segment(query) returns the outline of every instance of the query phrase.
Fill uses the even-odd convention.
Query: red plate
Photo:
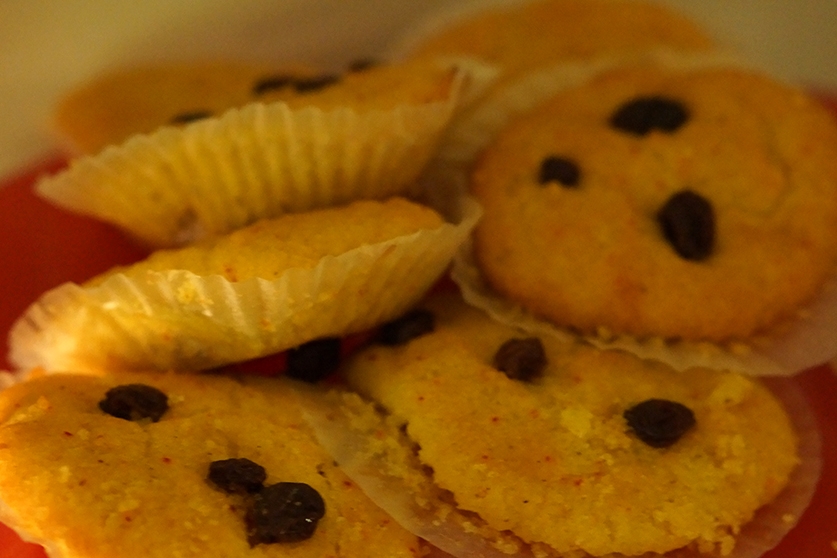
[[[45,291],[65,281],[82,281],[114,265],[129,263],[142,257],[144,253],[113,228],[93,220],[72,215],[49,205],[32,194],[31,185],[39,173],[58,170],[63,163],[56,159],[13,177],[0,187],[0,265],[4,271],[0,278],[0,331],[5,332],[29,304]],[[766,554],[764,558],[820,558],[837,554],[837,515],[834,505],[837,500],[837,379],[828,367],[823,366],[800,373],[799,380],[819,420],[823,439],[824,469],[818,490],[810,506],[795,529],[772,551]],[[40,546],[23,542],[8,528],[0,523],[0,558],[45,558],[45,553]],[[4,335],[0,341],[0,359],[8,352]],[[837,111],[837,102],[833,101],[829,105]]]

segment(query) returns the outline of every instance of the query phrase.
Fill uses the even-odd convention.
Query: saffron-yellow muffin
[[[262,93],[257,100],[181,126],[161,126],[148,133],[138,133],[95,154],[72,159],[67,169],[41,179],[36,186],[38,194],[63,208],[112,223],[153,248],[181,245],[209,235],[229,232],[260,219],[346,203],[358,199],[384,199],[395,195],[416,196],[422,192],[418,179],[437,149],[451,119],[492,81],[495,73],[484,64],[463,60],[421,60],[395,65],[380,65],[361,72],[350,72],[336,82],[310,89],[288,86]],[[96,128],[99,124],[92,122],[80,128]]]
[[[183,248],[156,252],[144,261],[111,271],[82,284],[67,283],[41,295],[14,324],[9,338],[10,360],[20,369],[41,367],[49,371],[72,371],[98,374],[123,369],[199,370],[273,354],[316,339],[361,332],[400,315],[418,301],[448,267],[455,252],[471,231],[478,215],[475,210],[456,224],[445,222],[435,210],[399,197],[384,201],[358,201],[348,205],[282,216]]]
[[[677,69],[652,66],[628,66],[601,73],[578,86],[562,90],[535,108],[514,118],[480,154],[471,171],[470,190],[486,209],[474,237],[474,258],[491,288],[548,322],[590,335],[603,331],[617,335],[717,342],[751,339],[784,321],[795,319],[803,306],[818,294],[837,264],[837,127],[831,115],[802,91],[760,74],[738,68]]]
[[[134,134],[151,132],[163,125],[178,125],[209,117],[217,116],[229,109],[256,101],[264,94],[258,84],[278,83],[280,77],[294,78],[300,82],[324,76],[314,69],[300,65],[277,68],[271,65],[228,61],[209,62],[177,63],[136,66],[116,69],[98,76],[64,95],[55,106],[52,118],[52,128],[59,138],[73,154],[93,154],[110,145],[121,143]]]
[[[662,47],[681,52],[705,52],[715,48],[714,41],[708,32],[682,14],[661,5],[639,0],[529,0],[514,2],[496,3],[491,7],[461,14],[446,21],[441,18],[431,28],[415,30],[415,36],[409,38],[409,57],[451,55],[467,55],[487,60],[502,70],[501,82],[507,83],[538,68],[564,61],[576,61],[605,56],[618,57]]]
[[[452,523],[460,530],[485,537],[494,557],[527,549],[537,556],[638,555],[648,552],[662,553],[682,548],[697,552],[727,554],[734,548],[739,531],[783,490],[798,464],[797,435],[787,413],[773,395],[756,380],[737,374],[698,368],[681,374],[666,366],[617,351],[601,351],[579,343],[568,344],[549,337],[531,338],[525,333],[500,324],[451,296],[435,296],[420,307],[435,316],[435,329],[395,346],[374,346],[350,358],[344,371],[348,385],[372,403],[365,404],[353,394],[334,394],[319,421],[324,437],[336,439],[340,462],[360,478],[396,479],[406,494],[392,509],[413,508],[425,528]],[[348,453],[330,430],[340,422],[358,447]]]
[[[294,389],[289,381],[147,373],[94,377],[65,374],[30,379],[0,392],[0,518],[27,538],[44,544],[52,556],[64,558],[253,556],[262,557],[341,557],[374,556],[421,557],[421,542],[374,505],[323,450],[302,418]],[[322,499],[318,514],[304,516],[305,528],[283,507],[264,506],[280,483],[294,483],[287,499],[310,511],[312,491]],[[250,466],[231,471],[225,462],[232,459]],[[261,510],[276,521],[267,524],[256,517]],[[119,417],[122,406],[141,415]],[[156,408],[160,416],[144,416],[140,410]],[[260,466],[262,477],[247,472]],[[162,408],[148,404],[157,397]]]

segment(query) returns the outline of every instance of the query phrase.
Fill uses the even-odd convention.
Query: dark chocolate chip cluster
[[[715,247],[716,221],[713,207],[710,201],[692,190],[684,189],[672,195],[658,211],[656,217],[662,235],[678,255],[684,259],[692,261],[706,260],[712,253]],[[671,135],[684,126],[690,118],[689,110],[682,102],[660,95],[652,95],[634,98],[620,105],[608,119],[609,126],[617,131],[641,138],[655,131]],[[567,188],[579,188],[581,180],[581,171],[577,162],[571,158],[552,154],[543,158],[538,171],[538,183],[543,186],[554,184]]]
[[[637,136],[644,136],[655,130],[666,133],[673,133],[686,123],[689,118],[689,112],[682,102],[662,96],[643,96],[631,100],[623,104],[611,115],[609,122],[612,127],[620,131]]]
[[[527,338],[512,338],[501,345],[493,357],[493,364],[496,369],[504,373],[511,379],[525,382],[534,380],[542,374],[547,364],[547,357],[542,342],[536,336]]]
[[[135,421],[149,420],[153,422],[158,422],[168,409],[168,399],[167,395],[155,387],[143,384],[127,384],[114,387],[107,391],[104,399],[98,403],[98,407],[107,414],[124,420]]]
[[[431,312],[421,309],[417,309],[411,311],[400,317],[384,324],[379,328],[378,337],[378,342],[383,345],[392,346],[402,345],[407,343],[413,339],[434,331],[435,327],[435,317]]]
[[[343,76],[338,73],[326,73],[318,75],[302,77],[290,74],[278,74],[265,76],[256,80],[250,91],[255,99],[272,92],[284,89],[291,89],[298,93],[303,94],[318,91],[340,82]],[[213,112],[205,109],[195,109],[174,115],[169,121],[171,125],[182,125],[214,116]],[[348,72],[361,72],[377,64],[375,61],[368,59],[362,59],[349,63]]]
[[[287,351],[286,375],[291,378],[309,383],[316,383],[324,379],[336,371],[340,363],[341,353],[341,340],[336,337],[329,337],[310,341]]]
[[[318,491],[306,483],[292,482],[281,482],[264,486],[267,475],[263,467],[246,458],[231,458],[210,463],[207,479],[212,484],[228,494],[241,494],[248,497],[245,518],[248,541],[251,547],[259,544],[292,543],[304,541],[314,536],[319,520],[325,516],[325,503]]]
[[[633,433],[642,441],[648,445],[657,448],[665,448],[674,444],[684,435],[695,426],[696,420],[693,411],[681,403],[663,399],[648,399],[626,410],[623,415]]]

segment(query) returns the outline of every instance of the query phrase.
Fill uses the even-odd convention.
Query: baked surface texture
[[[540,0],[512,3],[507,6],[498,6],[446,22],[439,21],[437,29],[429,30],[424,37],[416,37],[410,56],[468,55],[484,59],[502,68],[504,82],[529,71],[561,61],[580,60],[600,56],[623,56],[629,53],[662,47],[685,52],[710,51],[715,45],[709,33],[683,15],[664,7],[641,1],[607,0]]]
[[[418,541],[381,511],[337,468],[329,455],[319,446],[301,416],[293,387],[281,379],[234,379],[218,376],[187,377],[170,374],[128,374],[94,378],[65,374],[33,379],[0,393],[0,497],[4,521],[65,558],[129,557],[286,556],[290,557],[419,556]],[[225,493],[207,480],[211,461],[245,457],[266,468],[265,486],[280,482],[304,482],[319,492],[325,502],[325,512],[311,538],[299,542],[249,545],[245,521],[246,495]],[[98,404],[114,386],[138,383],[156,387],[168,396],[169,408],[157,422],[124,420],[104,413]]]
[[[601,351],[585,346],[541,338],[546,360],[542,371],[525,381],[498,371],[498,349],[509,340],[526,336],[496,322],[450,297],[437,297],[425,304],[436,316],[436,330],[397,347],[375,347],[359,353],[350,362],[345,373],[350,386],[386,410],[389,423],[399,425],[390,438],[380,441],[385,428],[373,425],[368,450],[375,460],[389,453],[393,444],[405,444],[416,456],[386,461],[389,475],[399,477],[416,490],[417,501],[430,501],[441,517],[462,512],[467,518],[468,528],[506,546],[509,533],[529,543],[535,556],[634,555],[686,547],[699,552],[730,553],[740,527],[780,492],[797,464],[797,436],[781,404],[758,381],[736,374],[698,369],[684,373],[616,351]],[[694,413],[695,423],[663,448],[643,438],[628,417],[639,403],[659,399],[683,405]],[[421,483],[427,470],[437,493]]]
[[[69,371],[105,374],[112,370],[203,370],[277,353],[316,339],[342,336],[367,330],[402,314],[420,300],[446,270],[454,253],[473,227],[476,214],[457,225],[445,222],[436,211],[399,197],[382,202],[363,200],[343,206],[285,215],[179,249],[154,251],[146,260],[114,269],[83,284],[66,283],[43,294],[15,323],[9,336],[10,359],[21,370],[39,367],[49,371]]]
[[[677,70],[641,66],[615,69],[567,90],[510,123],[481,154],[472,171],[470,189],[484,206],[485,214],[475,233],[475,258],[494,290],[551,322],[589,334],[605,330],[616,334],[717,341],[748,338],[796,315],[801,306],[813,298],[834,270],[837,250],[837,128],[830,114],[803,92],[756,73],[732,68]],[[637,111],[671,110],[671,129],[625,130],[631,126],[629,104]],[[613,124],[620,112],[628,110],[628,122]]]

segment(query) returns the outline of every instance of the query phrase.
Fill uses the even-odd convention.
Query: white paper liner
[[[332,455],[342,468],[364,491],[370,498],[407,529],[457,558],[533,558],[533,551],[520,540],[520,550],[507,552],[495,547],[477,533],[463,529],[462,522],[468,523],[468,517],[455,517],[460,512],[454,512],[439,520],[436,514],[438,504],[426,502],[421,506],[402,479],[386,474],[387,467],[383,457],[369,458],[371,452],[366,452],[367,438],[350,424],[352,420],[331,404],[333,400],[315,394],[303,400],[305,418],[314,429],[319,441]],[[822,469],[821,440],[816,419],[802,391],[792,378],[768,378],[763,381],[786,408],[797,433],[800,463],[791,475],[787,485],[770,504],[757,511],[752,520],[742,528],[736,539],[736,547],[725,558],[758,558],[778,544],[797,523],[813,497]],[[680,549],[663,554],[646,552],[639,558],[721,558],[719,553],[702,553],[689,549]],[[622,558],[622,554],[608,554],[609,558]],[[590,557],[585,553],[579,553],[572,558]]]
[[[199,276],[184,270],[150,272],[133,279],[119,272],[93,288],[66,283],[44,294],[14,323],[9,336],[10,362],[22,369],[41,367],[49,371],[69,370],[93,373],[122,369],[199,370],[276,353],[320,337],[340,336],[368,329],[401,314],[418,301],[447,268],[455,251],[468,235],[481,214],[476,203],[468,203],[462,220],[376,244],[362,246],[336,256],[325,257],[314,269],[292,268],[273,281],[257,278],[234,283],[221,276]]]
[[[602,330],[596,335],[584,336],[587,341],[601,348],[626,350],[645,358],[660,360],[679,370],[698,366],[731,370],[752,375],[790,375],[830,360],[837,352],[837,337],[831,333],[837,328],[837,271],[824,287],[819,297],[797,313],[799,318],[783,323],[755,339],[733,340],[725,344],[702,342],[675,341],[656,337],[643,339]],[[583,63],[561,64],[535,72],[494,94],[454,121],[437,156],[429,166],[424,179],[449,196],[464,195],[467,191],[468,173],[472,161],[516,115],[530,110],[559,91],[582,84],[598,74],[626,63],[648,63],[682,71],[718,67],[745,67],[741,60],[729,54],[687,55],[659,49],[623,59],[603,58]],[[497,320],[530,331],[566,338],[577,336],[575,332],[543,320],[492,291],[482,277],[474,260],[471,242],[466,242],[455,258],[452,276],[461,288],[466,301],[484,310]]]
[[[164,127],[149,135],[136,135],[120,146],[109,147],[98,155],[74,159],[67,170],[40,180],[36,192],[60,206],[116,224],[150,246],[170,246],[192,241],[206,234],[228,232],[262,218],[365,198],[381,199],[394,195],[416,194],[415,180],[437,149],[440,138],[456,111],[486,87],[496,76],[494,69],[471,60],[444,61],[455,72],[447,98],[440,101],[359,112],[347,106],[326,111],[315,107],[292,109],[282,102],[252,104],[226,112],[221,117],[202,120],[181,128]]]
[[[661,361],[681,371],[696,367],[731,370],[744,374],[758,376],[791,376],[803,370],[829,361],[837,352],[837,287],[837,276],[831,278],[824,286],[819,297],[799,313],[796,321],[781,324],[774,334],[766,334],[749,341],[735,341],[724,344],[664,339],[660,337],[646,338],[612,334],[603,330],[597,335],[582,336],[568,328],[563,328],[542,319],[493,291],[486,282],[473,258],[472,242],[468,238],[455,257],[450,277],[459,285],[464,299],[470,304],[485,311],[496,320],[521,329],[566,340],[582,337],[588,342],[602,349],[621,349],[645,358]]]

